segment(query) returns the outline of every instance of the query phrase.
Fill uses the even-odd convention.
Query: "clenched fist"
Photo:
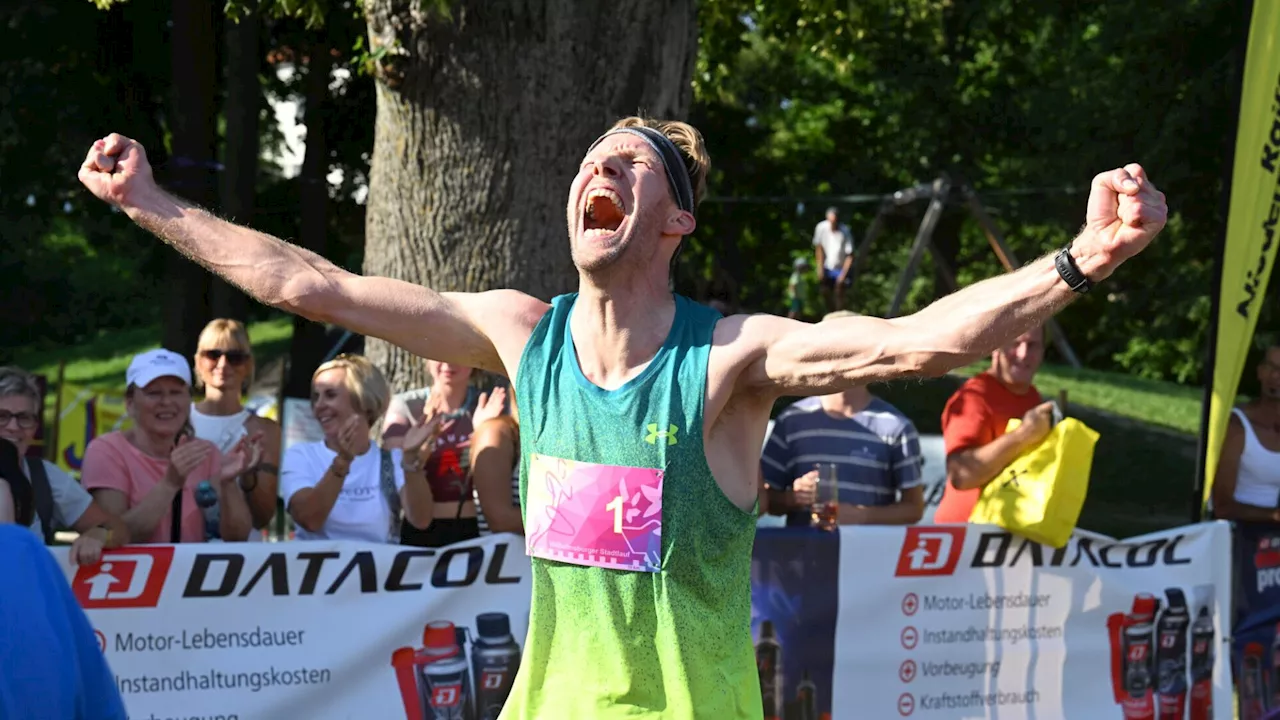
[[[1093,180],[1087,208],[1085,230],[1074,243],[1072,253],[1082,271],[1094,282],[1105,279],[1122,263],[1145,249],[1165,225],[1168,211],[1165,197],[1147,177],[1145,170],[1139,164],[1129,164],[1122,168],[1099,174]]]
[[[95,141],[79,171],[78,178],[95,196],[113,205],[124,207],[129,206],[139,194],[156,189],[151,167],[141,144],[124,136],[113,133],[105,138]]]

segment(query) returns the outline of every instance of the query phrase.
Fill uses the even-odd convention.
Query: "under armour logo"
[[[673,446],[677,444],[677,439],[678,427],[672,423],[666,431],[658,431],[658,423],[650,423],[647,427],[648,433],[644,439],[648,444],[655,445],[659,439],[665,439],[668,446]]]

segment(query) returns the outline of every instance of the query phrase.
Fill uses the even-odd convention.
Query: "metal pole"
[[[946,179],[940,178],[934,181],[932,188],[932,198],[918,231],[909,260],[902,274],[888,313],[889,318],[897,317],[926,247],[942,215],[950,185]]]
[[[998,228],[986,212],[984,207],[972,188],[965,188],[966,201],[971,213],[984,231],[993,250],[1007,271],[1012,271],[1018,268],[1020,264],[1013,252],[1006,244]],[[1046,322],[1051,341],[1069,364],[1075,369],[1081,369],[1081,364],[1060,326],[1053,317]]]

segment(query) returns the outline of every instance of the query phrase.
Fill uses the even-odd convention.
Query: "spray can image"
[[[1130,613],[1115,613],[1108,617],[1108,632],[1111,645],[1111,663],[1113,692],[1116,704],[1121,704],[1125,720],[1155,720],[1153,681],[1155,616],[1158,608],[1158,600],[1152,595],[1144,593],[1135,596]]]
[[[1167,605],[1160,614],[1156,627],[1155,665],[1157,673],[1156,711],[1158,720],[1183,720],[1187,696],[1187,635],[1191,621],[1184,592],[1178,588],[1169,588],[1165,590]]]
[[[1212,720],[1212,686],[1215,655],[1214,651],[1215,635],[1213,617],[1214,588],[1210,584],[1195,588],[1196,616],[1191,625],[1190,632],[1190,689],[1189,716],[1190,720]]]
[[[774,624],[769,620],[763,620],[760,627],[760,637],[756,645],[756,657],[763,699],[763,711],[765,720],[779,720],[781,716],[781,707],[783,700],[783,679],[781,661],[781,648],[775,637]]]
[[[422,695],[419,690],[415,667],[416,651],[410,647],[401,647],[393,652],[391,663],[395,672],[406,715],[406,720],[424,720],[424,715],[422,703]]]
[[[511,689],[520,662],[520,647],[511,634],[509,616],[504,613],[487,613],[476,616],[477,638],[471,643],[472,661],[476,686],[476,709],[479,720],[497,720]]]
[[[1266,672],[1263,666],[1265,649],[1261,643],[1246,644],[1241,661],[1241,674],[1239,680],[1239,690],[1240,720],[1261,720],[1265,711],[1264,699],[1267,693],[1265,676]]]
[[[798,709],[797,720],[818,720],[816,709],[816,688],[807,669],[802,673],[802,678],[797,687],[797,695],[796,702]]]
[[[438,621],[429,623],[424,627],[423,640],[424,646],[415,656],[415,668],[424,711],[424,720],[476,720],[474,711],[468,664],[464,652],[460,630],[449,622]]]

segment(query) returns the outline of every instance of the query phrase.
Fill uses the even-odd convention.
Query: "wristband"
[[[1088,293],[1093,284],[1080,270],[1070,253],[1072,243],[1070,242],[1057,253],[1054,259],[1055,267],[1060,276],[1072,291],[1081,294]]]
[[[111,541],[113,537],[112,529],[108,525],[103,524],[96,527],[103,530],[105,535],[103,542],[104,547],[111,544]]]

